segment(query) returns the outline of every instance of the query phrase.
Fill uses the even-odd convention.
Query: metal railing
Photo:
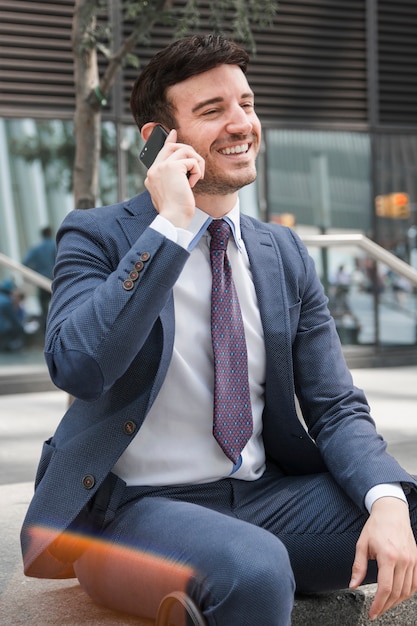
[[[368,238],[361,234],[335,234],[333,235],[323,235],[303,236],[302,239],[306,246],[325,248],[339,246],[353,245],[365,251],[369,256],[375,260],[383,263],[391,269],[409,281],[415,286],[417,286],[417,270]]]
[[[365,251],[369,256],[375,260],[383,263],[417,287],[417,270],[365,236],[358,233],[359,234],[307,235],[301,237],[306,246],[325,248],[339,246],[353,245]],[[0,253],[0,265],[19,273],[25,280],[50,292],[52,281],[18,262],[11,259],[2,253]]]
[[[360,319],[358,328],[345,328],[340,326],[340,319],[338,330],[343,345],[365,345],[366,351],[355,350],[346,352],[346,357],[350,367],[372,367],[381,365],[381,350],[385,349],[383,361],[398,365],[410,362],[414,364],[417,357],[417,306],[416,291],[413,296],[414,307],[412,316],[415,321],[415,340],[412,339],[412,321],[404,325],[407,335],[406,341],[397,342],[394,348],[393,356],[385,350],[390,344],[390,336],[387,343],[381,343],[381,334],[386,338],[387,332],[387,323],[386,318],[383,327],[381,318],[380,295],[375,283],[372,296],[374,304],[366,304],[368,317],[362,322],[362,311],[359,315]],[[375,262],[375,281],[377,276],[376,265],[380,262],[397,274],[407,280],[416,290],[417,284],[417,270],[380,246],[362,234],[337,234],[301,235],[302,240],[307,247],[322,249],[324,274],[327,267],[327,249],[335,247],[351,247],[359,249]],[[26,281],[49,292],[51,291],[52,281],[21,264],[0,253],[0,267],[6,268],[12,272],[18,274]],[[43,383],[45,389],[50,389],[52,384],[45,368]],[[30,385],[26,382],[26,391],[35,388],[39,390],[39,379],[34,387],[32,376]],[[11,387],[9,378],[5,387],[6,391],[2,391],[0,375],[0,393],[10,393]],[[324,275],[323,282],[327,294],[326,284],[328,277]],[[393,303],[388,303],[390,307],[388,313],[391,314]],[[20,381],[17,388],[20,392],[22,388]],[[337,311],[333,309],[333,314],[337,319]],[[365,303],[361,295],[361,307]],[[388,324],[390,330],[392,325],[390,320]],[[385,306],[384,317],[388,312]],[[371,336],[368,335],[371,327]]]
[[[51,293],[51,287],[52,281],[44,276],[18,262],[13,260],[2,253],[0,253],[0,265],[20,274],[25,280]]]

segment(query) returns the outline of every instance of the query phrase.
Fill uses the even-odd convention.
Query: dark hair
[[[45,226],[47,227],[42,228],[40,232],[41,232],[41,236],[44,238],[51,238],[52,236],[52,228],[49,226]]]
[[[174,42],[154,56],[135,81],[131,94],[130,107],[137,126],[141,129],[144,124],[151,121],[161,123],[170,129],[175,127],[175,112],[173,106],[166,97],[167,88],[194,76],[224,64],[237,65],[246,74],[249,57],[245,50],[232,41],[219,36],[211,35],[193,35]]]

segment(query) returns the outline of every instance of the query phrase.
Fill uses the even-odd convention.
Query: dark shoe
[[[205,620],[200,611],[192,599],[185,592],[172,592],[164,597],[161,602],[158,609],[155,626],[170,626],[170,616],[175,604],[180,603],[185,610],[187,615],[187,624],[191,624],[194,626],[206,626]]]

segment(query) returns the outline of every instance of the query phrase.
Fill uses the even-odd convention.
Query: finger
[[[204,177],[205,164],[204,160],[200,157],[197,159],[185,159],[184,164],[186,168],[186,173],[188,177],[190,186],[192,189],[199,180]]]
[[[379,562],[378,587],[375,598],[370,610],[370,616],[374,618],[379,616],[412,596],[417,591],[417,570],[416,549],[410,551],[406,550],[402,555],[391,556],[385,555],[383,562]],[[411,542],[414,543],[414,537]]]
[[[357,588],[361,584],[364,579],[367,572],[368,564],[368,553],[366,547],[361,545],[363,544],[359,542],[357,543],[354,562],[352,566],[352,571],[351,580],[348,586],[353,589]]]
[[[172,151],[176,149],[177,143],[176,144],[177,135],[177,131],[173,128],[169,133],[165,140],[164,144],[154,160],[153,165],[158,163],[164,160]]]
[[[394,575],[394,582],[392,591],[386,604],[383,609],[383,612],[396,606],[413,595],[415,591],[414,582],[414,566],[412,565],[406,569],[404,575],[398,576]],[[395,581],[397,577],[399,581]]]
[[[413,595],[414,591],[413,587],[414,569],[413,567],[409,567],[406,572],[404,578],[402,588],[400,591],[400,597],[396,604],[405,600],[409,598]]]
[[[380,567],[377,580],[377,590],[373,601],[370,608],[369,615],[370,619],[376,619],[394,603],[394,600],[392,596],[394,585],[394,569],[386,565],[382,567]],[[395,584],[398,594],[398,580]],[[402,587],[402,578],[401,583],[401,589]]]
[[[177,131],[174,129],[172,129],[169,133],[166,139],[165,143],[176,143],[177,141]]]
[[[413,572],[412,586],[411,595],[417,593],[417,562],[414,563]]]

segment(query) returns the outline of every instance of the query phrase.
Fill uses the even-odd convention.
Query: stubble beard
[[[215,195],[224,196],[235,193],[245,186],[255,181],[256,177],[256,171],[254,167],[252,172],[248,172],[237,179],[233,177],[229,177],[211,174],[206,174],[205,178],[198,180],[192,191],[198,195]]]
[[[256,180],[257,174],[255,164],[247,172],[242,171],[240,176],[229,176],[226,169],[220,173],[206,170],[204,178],[200,179],[193,187],[193,192],[197,195],[212,195],[225,196],[236,193],[243,187],[248,185]],[[182,135],[181,131],[178,129],[178,142],[193,144],[190,140]],[[236,140],[249,141],[248,137],[242,137],[237,135],[232,139]],[[200,152],[199,153],[207,162],[209,158]],[[243,165],[242,170],[246,169],[248,165]],[[238,174],[239,170],[237,168],[233,173]],[[254,137],[249,140],[252,142],[256,139]]]

